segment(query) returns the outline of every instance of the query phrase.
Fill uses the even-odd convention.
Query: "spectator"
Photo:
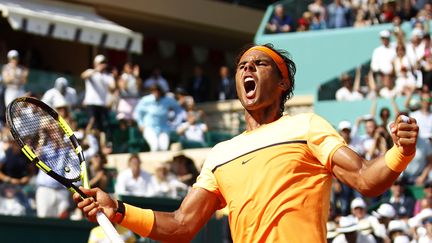
[[[423,36],[424,47],[424,54],[421,61],[420,62],[420,66],[422,74],[423,82],[423,86],[427,86],[429,90],[432,90],[432,49],[431,38],[429,33],[428,33]]]
[[[320,22],[325,21],[326,17],[326,8],[322,0],[316,0],[314,1],[308,5],[308,9],[314,16],[318,16],[318,22]]]
[[[332,29],[335,28],[341,28],[345,27],[352,26],[352,13],[350,8],[346,6],[342,3],[342,0],[334,0],[334,2],[328,5],[327,10],[327,27]]]
[[[105,170],[104,166],[106,163],[106,158],[104,154],[102,153],[96,153],[90,160],[89,176],[90,180],[89,181],[90,187],[98,187],[102,189],[103,190],[107,190],[110,178],[109,177],[106,170]]]
[[[81,145],[83,149],[84,157],[89,160],[100,151],[100,146],[99,142],[97,138],[91,131],[92,130],[88,128],[92,126],[92,119],[91,119],[86,130],[81,128],[77,131],[73,132]]]
[[[51,217],[58,218],[65,218],[69,217],[70,197],[70,192],[61,184],[45,173],[39,170],[36,180],[36,206],[37,216],[43,218]],[[56,139],[46,139],[41,136],[39,144],[43,144],[40,149],[43,151],[38,153],[42,155],[41,160],[46,161],[62,160],[66,161],[69,154],[69,150],[60,147],[60,144],[56,143]],[[43,135],[49,136],[53,134],[47,133]],[[44,150],[50,150],[45,152]]]
[[[128,120],[132,119],[133,111],[139,99],[144,92],[143,87],[142,81],[140,77],[140,69],[138,65],[133,65],[129,62],[124,65],[123,72],[120,76],[117,81],[118,91],[119,92],[118,103],[115,109],[117,115],[124,116]]]
[[[432,209],[432,179],[431,181],[430,179],[426,181],[423,186],[423,192],[424,196],[416,201],[415,205],[414,214],[415,215],[419,214],[421,211],[427,208]]]
[[[359,232],[363,234],[373,238],[372,233],[375,235],[378,234],[382,234],[380,225],[378,219],[374,216],[368,214],[367,211],[367,207],[366,203],[361,196],[353,199],[350,206],[351,208],[351,214],[347,217],[353,218],[356,223],[357,221]]]
[[[195,66],[193,71],[193,75],[187,82],[185,86],[184,86],[188,94],[192,96],[195,102],[198,103],[202,102],[209,101],[211,100],[210,89],[210,81],[204,74],[203,68],[199,65],[198,65],[196,66]]]
[[[128,164],[128,168],[118,174],[115,187],[115,193],[118,195],[125,195],[142,196],[147,197],[153,195],[154,193],[151,187],[151,174],[141,169],[141,160],[137,154],[133,154],[129,157]]]
[[[371,25],[370,21],[367,19],[366,18],[366,14],[363,9],[359,9],[358,8],[357,13],[355,17],[355,20],[353,24],[354,27],[359,28],[369,26]]]
[[[411,63],[406,53],[405,46],[403,45],[397,45],[396,50],[397,55],[393,62],[393,66],[396,77],[396,87],[397,93],[401,95],[405,95],[409,93],[414,91],[416,87],[416,79],[413,72],[415,67]]]
[[[128,62],[126,63],[125,63],[123,67],[123,71],[118,80],[119,94],[121,99],[122,98],[137,98],[140,96],[142,84],[142,81],[140,77],[140,67],[137,65],[132,65],[132,63]]]
[[[389,222],[388,229],[388,234],[391,242],[395,242],[396,239],[406,236],[409,234],[409,229],[407,224],[405,221],[398,219],[397,220],[393,220]]]
[[[360,145],[358,146],[359,150],[359,154],[366,157],[367,151],[370,151],[374,143],[374,137],[377,126],[375,119],[369,114],[357,118],[356,122],[352,130],[351,135],[353,136],[357,136],[357,133],[361,124],[364,123],[365,131],[366,133],[362,135],[359,135],[359,143]]]
[[[405,191],[407,184],[406,180],[402,177],[399,177],[393,184],[390,189],[391,191],[391,196],[387,198],[384,199],[383,202],[391,204],[394,207],[396,211],[397,216],[399,219],[408,217],[412,217],[414,213],[415,199],[409,194]]]
[[[382,4],[380,18],[380,22],[383,23],[391,23],[395,15],[396,15],[395,10],[395,1],[384,1]]]
[[[407,182],[409,184],[423,185],[428,178],[429,173],[432,169],[432,146],[430,142],[422,138],[418,138],[416,148],[416,152],[415,156],[408,166],[402,174],[403,177]]]
[[[402,2],[400,5],[396,15],[401,17],[402,19],[403,20],[410,21],[411,19],[416,17],[417,13],[417,11],[412,4],[412,1],[402,1]]]
[[[297,20],[297,27],[296,31],[298,32],[307,31],[309,30],[310,23],[312,22],[312,14],[308,11],[307,11],[302,14],[302,17]]]
[[[359,92],[360,86],[360,68],[357,68],[354,83],[352,77],[348,74],[345,73],[341,75],[340,79],[342,84],[342,87],[337,90],[336,93],[336,100],[341,101],[352,101],[361,100],[363,99],[363,95]]]
[[[22,201],[20,199],[18,195],[20,191],[18,187],[10,185],[4,185],[0,184],[0,214],[2,215],[21,216],[25,216],[26,214],[26,208]]]
[[[319,30],[326,29],[327,27],[325,20],[320,16],[320,12],[315,12],[312,14],[312,18],[311,20],[310,27],[309,25],[310,30]]]
[[[14,208],[18,211],[8,213],[2,210],[3,214],[22,215],[31,210],[30,200],[32,195],[26,195],[24,192],[25,187],[29,184],[31,179],[36,172],[36,168],[28,160],[22,152],[20,146],[15,142],[13,138],[9,135],[6,140],[4,145],[5,147],[4,155],[0,160],[0,179],[3,183],[0,184],[0,192],[5,200],[0,207],[4,209],[10,209]]]
[[[366,152],[366,158],[371,159],[375,158],[384,154],[391,146],[387,144],[387,133],[386,128],[381,127],[377,127],[374,132],[372,145],[371,146]]]
[[[28,184],[34,173],[35,169],[29,162],[27,158],[21,151],[20,146],[16,143],[12,137],[8,136],[6,140],[4,156],[0,160],[0,180],[4,183],[8,183],[14,185],[18,185],[23,186]]]
[[[195,165],[194,161],[190,158],[186,156],[181,152],[182,148],[181,149],[181,144],[173,144],[172,149],[173,153],[174,151],[171,167],[172,172],[176,175],[177,179],[185,184],[190,187],[194,184],[197,178],[199,173],[198,170]]]
[[[395,84],[395,80],[393,74],[391,73],[389,74],[381,74],[381,80],[382,86],[379,91],[379,96],[386,99],[390,99],[393,97],[397,96],[399,93],[397,88]]]
[[[187,121],[187,115],[189,111],[193,111],[195,110],[195,106],[193,98],[189,95],[187,93],[183,88],[179,87],[175,90],[174,96],[176,101],[177,101],[181,108],[180,112],[176,115],[175,114],[170,116],[170,124],[171,128],[175,131],[179,125]]]
[[[159,197],[176,198],[181,198],[184,196],[184,192],[188,190],[188,186],[178,180],[175,175],[169,172],[168,164],[160,163],[157,167],[155,173],[151,179],[151,185],[153,192],[153,196]]]
[[[423,220],[423,224],[426,231],[424,234],[419,237],[418,242],[419,243],[427,243],[432,242],[432,217],[427,217],[427,218]]]
[[[174,111],[174,116],[177,116],[181,111],[181,107],[174,98],[167,96],[159,85],[155,84],[150,88],[151,94],[144,96],[138,103],[134,111],[134,117],[143,134],[144,138],[149,145],[151,151],[165,151],[169,148],[171,128],[169,122],[169,115],[170,111]]]
[[[388,228],[389,222],[395,218],[396,214],[396,212],[394,208],[390,204],[384,203],[379,206],[377,210],[372,212],[372,215],[378,219],[379,223],[379,224],[374,232],[375,237],[378,238],[379,242],[390,242],[390,240],[387,234],[387,230]]]
[[[428,140],[432,137],[432,115],[430,107],[431,105],[432,98],[430,92],[426,91],[422,91],[420,95],[421,100],[420,105],[420,109],[416,111],[410,113],[410,116],[416,119],[417,123],[419,127],[419,137]]]
[[[118,125],[113,128],[112,133],[112,145],[113,153],[127,153],[128,151],[129,146],[128,142],[130,137],[129,132],[131,126],[133,125],[131,120],[125,118],[127,117],[122,113],[120,113],[116,116],[117,122],[118,120]]]
[[[423,40],[424,33],[422,29],[414,28],[416,29],[412,29],[410,42],[406,44],[406,54],[412,66],[416,69],[420,66],[420,63],[424,55],[424,50],[425,52],[424,46],[422,43],[422,38]]]
[[[339,221],[339,227],[335,230],[340,234],[334,238],[332,242],[333,243],[348,243],[355,242],[370,243],[374,243],[376,242],[372,235],[365,235],[360,232],[359,231],[358,223],[353,218],[349,217],[341,217]]]
[[[18,51],[14,50],[10,50],[7,55],[8,63],[2,67],[2,81],[5,86],[4,102],[6,107],[12,100],[18,97],[24,96],[25,94],[24,85],[26,84],[29,71],[26,67],[19,65],[19,55]]]
[[[362,6],[361,10],[364,11],[364,15],[365,19],[369,26],[370,25],[375,25],[380,23],[379,17],[380,13],[380,8],[379,3],[375,0],[368,0],[366,4]]]
[[[230,69],[226,66],[221,66],[219,71],[220,77],[219,87],[218,90],[218,99],[221,100],[228,100],[237,98],[236,88],[235,86],[235,82],[233,78],[230,74]]]
[[[379,47],[375,48],[372,55],[371,64],[371,69],[376,75],[377,73],[384,74],[391,74],[393,71],[392,63],[394,59],[396,56],[396,52],[394,48],[390,45],[390,33],[388,30],[384,30],[380,32],[381,43],[382,43]]]
[[[379,112],[379,118],[380,122],[381,123],[377,124],[377,127],[381,133],[381,134],[384,138],[387,145],[387,149],[390,149],[393,145],[393,141],[389,132],[388,127],[390,124],[391,113],[389,108],[387,107],[382,107]],[[374,117],[376,117],[376,113],[377,99],[373,99],[372,101],[371,110],[370,114]],[[391,100],[393,107],[394,111],[398,116],[399,114],[399,110],[395,101],[392,97]]]
[[[54,87],[46,91],[42,97],[41,100],[50,106],[54,108],[55,106],[55,102],[59,100],[64,100],[68,104],[69,108],[75,107],[77,104],[78,100],[76,90],[68,85],[68,81],[64,77],[60,77],[55,80]]]
[[[371,69],[369,69],[369,71],[365,77],[364,76],[364,81],[365,85],[360,87],[361,93],[368,99],[376,99],[379,91],[375,80],[374,75]]]
[[[158,85],[162,90],[165,94],[166,93],[170,91],[170,89],[169,85],[166,79],[162,76],[160,67],[156,66],[152,69],[152,71],[150,77],[145,80],[144,83],[144,87],[147,91],[153,87],[154,85]]]
[[[405,33],[402,28],[402,20],[399,16],[395,16],[393,19],[393,24],[392,31],[396,39],[397,44],[405,44]]]
[[[107,71],[107,61],[104,55],[98,55],[94,58],[93,69],[87,69],[81,74],[81,78],[85,81],[85,96],[83,101],[83,105],[87,107],[88,117],[94,117],[95,121],[94,126],[98,129],[102,131],[107,131],[107,124],[109,109],[109,97],[110,93],[115,89],[115,82],[113,74]]]
[[[294,30],[294,22],[290,16],[286,14],[284,8],[282,4],[277,4],[274,10],[274,14],[270,21],[266,26],[266,29],[268,33],[284,33],[289,32]]]
[[[184,148],[194,148],[207,147],[206,138],[205,140],[205,135],[208,130],[207,125],[199,120],[198,113],[191,111],[187,115],[187,121],[179,125],[177,129],[177,134],[180,135],[180,141]]]
[[[360,138],[356,135],[352,133],[352,125],[349,121],[343,120],[338,125],[338,129],[339,133],[345,141],[348,146],[353,150],[361,154],[360,139],[359,141]]]

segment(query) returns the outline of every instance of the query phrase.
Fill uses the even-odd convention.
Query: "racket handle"
[[[124,243],[124,241],[120,236],[110,221],[106,216],[105,214],[99,211],[96,216],[97,221],[102,228],[109,239],[112,243]]]

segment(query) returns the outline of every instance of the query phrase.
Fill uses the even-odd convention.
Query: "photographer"
[[[107,71],[108,66],[106,58],[104,55],[97,55],[94,59],[93,65],[93,69],[87,69],[81,74],[81,78],[85,81],[85,96],[83,101],[83,105],[87,107],[87,110],[89,118],[94,117],[95,121],[94,127],[101,131],[107,131],[107,126],[106,122],[108,119],[108,111],[109,96],[115,89],[115,80],[113,74]]]

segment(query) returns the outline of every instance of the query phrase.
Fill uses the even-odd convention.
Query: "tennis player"
[[[245,109],[246,131],[230,140],[218,144],[210,152],[205,162],[200,175],[178,210],[174,212],[159,212],[135,207],[112,199],[104,192],[97,188],[89,190],[82,189],[87,195],[95,197],[82,200],[77,193],[73,196],[78,206],[91,221],[95,220],[96,212],[101,210],[113,221],[126,227],[143,236],[162,241],[185,242],[190,241],[199,230],[210,218],[216,210],[228,205],[230,228],[234,242],[326,242],[326,222],[329,209],[332,175],[367,196],[377,196],[385,191],[406,167],[414,156],[418,130],[415,119],[409,118],[402,122],[402,117],[398,117],[391,127],[391,133],[395,145],[385,155],[368,162],[350,149],[330,124],[316,114],[283,115],[284,103],[293,95],[295,65],[285,52],[276,50],[269,44],[250,47],[242,51],[237,59],[236,76],[236,87],[239,99]]]

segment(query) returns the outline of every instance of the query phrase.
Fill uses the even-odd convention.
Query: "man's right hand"
[[[91,222],[96,222],[96,215],[98,211],[103,212],[111,221],[114,219],[116,211],[118,207],[117,201],[112,199],[109,195],[100,189],[99,188],[87,189],[80,187],[80,190],[89,197],[84,199],[83,200],[79,193],[75,193],[73,196],[74,201],[78,204],[76,205]]]

